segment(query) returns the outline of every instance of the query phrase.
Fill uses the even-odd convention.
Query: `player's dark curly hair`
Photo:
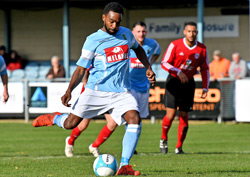
[[[190,21],[190,22],[185,23],[185,27],[188,25],[197,27],[197,24],[194,22]]]
[[[118,4],[120,3],[115,2],[111,2],[107,4],[104,9],[103,13],[106,15],[110,12],[108,11],[111,11],[122,14],[123,16],[124,11],[123,13],[123,9],[122,5]]]
[[[134,28],[138,25],[143,27],[147,27],[145,23],[141,21],[137,21],[137,23],[136,21],[132,27],[133,28]]]

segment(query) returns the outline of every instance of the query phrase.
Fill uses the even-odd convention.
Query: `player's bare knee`
[[[168,120],[173,121],[175,117],[175,114],[171,113],[167,113],[166,116],[167,114],[167,119],[170,119]]]
[[[179,114],[180,116],[184,117],[188,116],[188,112],[180,111]]]
[[[66,119],[64,123],[64,129],[72,129],[76,127],[79,123],[79,120],[77,119],[72,119],[74,120],[70,119]]]
[[[175,117],[176,111],[175,109],[171,109],[167,108],[166,114],[168,119],[172,121],[173,121]]]
[[[131,111],[127,112],[124,116],[125,119],[128,124],[139,124],[140,122],[140,117],[138,112],[136,111]]]
[[[76,127],[82,120],[82,118],[75,115],[71,113],[71,115],[70,113],[68,117],[65,121],[64,124],[64,129],[72,129]]]
[[[172,121],[174,120],[175,116],[176,115],[167,115],[167,118]]]

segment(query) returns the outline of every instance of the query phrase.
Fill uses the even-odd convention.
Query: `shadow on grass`
[[[166,174],[164,175],[171,176],[171,174],[176,173],[184,175],[184,174],[189,175],[207,175],[215,173],[223,173],[221,174],[226,173],[226,174],[233,173],[250,173],[250,170],[213,170],[209,171],[197,172],[183,172],[175,170],[165,169],[166,170],[160,169],[162,170],[155,170],[151,172],[156,173],[159,175]],[[145,176],[149,176],[146,174],[142,175]]]
[[[176,155],[180,156],[178,155],[190,155],[194,154],[199,155],[211,155],[209,154],[214,155],[212,154],[216,155],[219,154],[217,155],[224,154],[250,154],[250,151],[244,151],[240,152],[186,152],[183,154],[176,154]],[[175,153],[174,152],[170,152],[166,154],[162,154],[161,152],[141,152],[137,154],[134,156],[141,155],[154,155],[158,156],[162,155],[165,156],[169,154],[170,155],[174,155]]]
[[[249,173],[250,171],[250,170],[210,170],[212,171],[197,172],[186,172],[187,175],[207,175],[211,174],[212,175],[214,173],[219,173],[223,174],[236,173],[236,174],[241,173]],[[231,176],[230,174],[229,176]]]
[[[210,154],[216,154],[214,155],[219,154],[250,154],[250,151],[244,151],[240,152],[190,152],[192,153],[189,152],[184,154],[205,154],[203,155]]]

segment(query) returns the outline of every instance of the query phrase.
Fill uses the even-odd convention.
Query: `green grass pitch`
[[[250,124],[234,124],[230,123],[217,125],[219,124],[213,122],[199,123],[194,123],[190,122],[189,131],[183,147],[185,154],[181,155],[174,154],[174,151],[177,139],[177,122],[174,123],[169,134],[169,154],[161,154],[159,151],[159,141],[161,134],[161,123],[151,124],[144,122],[140,139],[137,147],[138,155],[134,155],[130,163],[135,170],[139,170],[144,177],[163,177],[210,176],[233,176],[250,176]],[[65,139],[72,131],[60,129],[56,126],[48,127],[33,128],[31,123],[0,123],[0,176],[10,176],[17,177],[21,176],[34,177],[38,176],[45,177],[86,177],[95,176],[92,166],[95,159],[88,151],[88,147],[96,138],[105,123],[97,123],[93,121],[85,132],[76,140],[74,151],[75,155],[72,159],[64,156]],[[100,152],[114,155],[119,163],[121,156],[122,140],[124,132],[124,126],[118,128],[111,136],[100,148]]]

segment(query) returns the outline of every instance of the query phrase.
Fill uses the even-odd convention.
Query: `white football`
[[[112,155],[108,154],[103,154],[99,156],[95,159],[95,160],[93,164],[93,169],[96,175],[99,176],[111,176],[116,174],[118,167],[117,161]]]

